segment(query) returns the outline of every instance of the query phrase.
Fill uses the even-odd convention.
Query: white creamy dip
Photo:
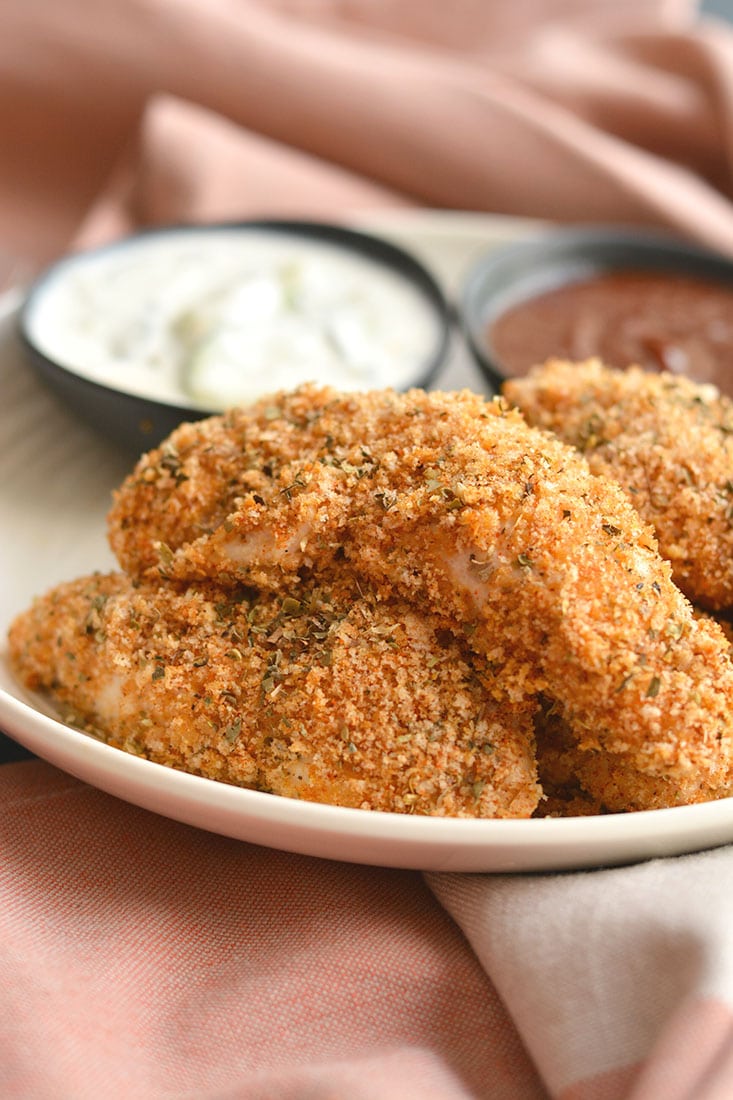
[[[403,388],[416,383],[440,341],[440,324],[426,296],[396,271],[359,253],[308,237],[256,229],[213,229],[192,231],[176,230],[143,236],[117,247],[65,260],[34,297],[25,318],[26,334],[45,356],[93,381],[147,398],[212,411],[252,400],[263,393],[312,381],[344,389]]]

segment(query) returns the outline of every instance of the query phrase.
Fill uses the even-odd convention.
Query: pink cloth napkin
[[[546,1094],[497,993],[455,925],[431,896],[420,875],[305,858],[223,839],[128,806],[36,761],[0,768],[0,1095],[7,1100],[149,1100],[166,1097],[196,1100],[450,1100],[478,1096],[499,1100],[540,1099]]]
[[[729,848],[615,870],[526,876],[428,875],[330,862],[245,845],[173,822],[119,801],[33,760],[0,768],[0,1095],[9,1100],[138,1100],[467,1100],[728,1100],[733,1094],[733,853]]]
[[[33,761],[0,768],[0,1096],[17,1100],[298,1098],[540,1100],[722,1100],[733,1095],[733,935],[728,917],[733,899],[733,851],[726,849],[617,870],[534,876],[429,876],[319,861],[237,843],[155,817]],[[39,263],[63,250],[159,222],[267,215],[334,217],[356,210],[414,204],[577,220],[610,220],[666,226],[733,252],[733,32],[720,22],[699,22],[685,0],[514,0],[510,5],[474,0],[181,0],[5,1],[0,57],[0,245]]]

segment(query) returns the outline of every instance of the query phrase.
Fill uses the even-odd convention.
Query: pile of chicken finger
[[[733,671],[724,617],[733,606],[733,404],[714,389],[672,375],[612,370],[595,361],[549,361],[489,400],[469,392],[343,393],[308,385],[180,428],[141,460],[114,496],[108,535],[121,571],[68,581],[39,598],[11,625],[9,646],[16,675],[30,689],[50,692],[65,719],[119,748],[195,774],[284,796],[372,810],[464,817],[570,816],[645,810],[717,799],[733,794]]]

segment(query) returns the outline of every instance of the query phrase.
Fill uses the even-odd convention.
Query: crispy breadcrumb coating
[[[578,766],[585,754],[578,746],[577,741],[569,727],[549,700],[543,698],[535,717],[535,731],[537,750],[538,773],[543,792],[543,797],[535,813],[535,817],[590,816],[607,812],[600,798],[594,797],[583,787],[578,771]],[[632,809],[629,805],[623,809]]]
[[[445,627],[464,634],[495,674],[494,689],[519,701],[544,692],[556,705],[582,751],[616,754],[631,776],[642,775],[629,806],[658,805],[658,788],[669,783],[676,803],[726,795],[730,792],[733,673],[726,641],[715,623],[695,620],[690,604],[671,581],[670,565],[659,556],[654,536],[615,483],[594,475],[576,450],[527,425],[519,413],[469,393],[351,394],[307,387],[265,400],[253,408],[179,428],[164,445],[142,459],[117,496],[110,518],[110,539],[123,567],[138,576],[198,584],[214,576],[223,585],[246,583],[278,591],[309,570],[328,583],[348,572],[376,586],[382,599],[399,595],[437,615]]]
[[[443,816],[529,817],[538,803],[531,706],[493,699],[481,684],[481,662],[427,616],[399,601],[380,603],[357,590],[298,586],[288,595],[256,596],[241,589],[133,586],[124,574],[91,576],[56,587],[16,620],[10,631],[11,656],[18,676],[32,689],[45,689],[80,723],[114,746],[178,769],[295,798],[352,807]]]
[[[717,792],[702,785],[693,795],[686,791],[684,798],[675,782],[659,774],[642,774],[635,768],[626,755],[581,747],[568,724],[554,706],[545,701],[536,715],[535,728],[539,777],[544,796],[535,813],[536,817],[559,816],[585,816],[669,807],[692,802],[704,802],[718,797]]]
[[[503,388],[506,398],[521,411],[531,425],[550,431],[585,454],[592,471],[618,481],[641,516],[654,526],[662,556],[671,562],[675,583],[695,602],[712,610],[733,607],[733,403],[710,385],[701,385],[675,375],[648,373],[636,366],[623,370],[611,369],[596,359],[580,363],[552,360],[532,370],[527,377],[508,381]]]

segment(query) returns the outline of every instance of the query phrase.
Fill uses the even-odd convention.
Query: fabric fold
[[[428,885],[461,928],[506,1005],[551,1095],[566,1100],[611,1100],[702,1097],[711,1069],[721,1096],[733,1091],[733,1070],[720,1055],[731,1051],[733,1030],[733,950],[728,917],[733,899],[733,851],[724,848],[704,853],[591,872],[527,876],[427,875]]]
[[[388,201],[572,221],[611,221],[664,226],[733,253],[731,90],[733,32],[721,22],[693,23],[694,7],[684,3],[580,4],[568,0],[489,6],[466,0],[448,13],[419,5],[321,3],[184,0],[175,6],[160,0],[104,0],[90,28],[82,0],[36,14],[36,5],[10,0],[0,52],[0,153],[6,168],[0,191],[0,237],[41,259],[64,248],[127,150],[138,201],[132,216],[160,221],[292,212],[306,216]],[[178,120],[171,104],[181,100]]]

